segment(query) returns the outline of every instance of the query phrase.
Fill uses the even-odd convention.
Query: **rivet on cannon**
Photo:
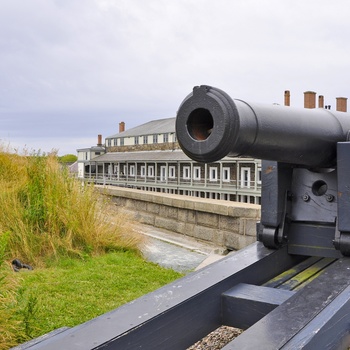
[[[302,196],[302,198],[304,202],[308,202],[310,200],[310,196],[306,193]]]

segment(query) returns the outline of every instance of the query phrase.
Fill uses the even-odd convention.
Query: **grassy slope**
[[[31,271],[23,270],[17,276],[21,280],[21,294],[24,299],[37,298],[36,311],[31,317],[27,331],[33,338],[57,328],[64,326],[73,326],[84,322],[119,306],[172,281],[180,277],[179,273],[161,268],[153,263],[145,262],[139,255],[130,252],[115,252],[83,261],[70,259],[62,260],[58,265],[48,268]],[[19,321],[23,320],[25,312],[18,313]]]
[[[119,306],[157,288],[179,277],[179,274],[144,261],[136,252],[143,242],[143,237],[133,229],[134,224],[128,217],[115,213],[114,206],[106,198],[98,195],[92,186],[83,185],[69,176],[68,172],[62,171],[54,154],[46,156],[35,154],[23,156],[6,152],[0,145],[0,327],[0,350],[4,350],[57,328],[64,326],[74,326]],[[33,271],[22,270],[15,274],[8,266],[14,257],[37,268]]]

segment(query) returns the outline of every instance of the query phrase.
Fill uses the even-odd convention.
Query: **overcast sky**
[[[335,97],[350,97],[350,2],[346,0],[139,0],[0,0],[0,141],[15,148],[48,152],[54,149],[61,155],[76,152],[77,148],[89,147],[97,143],[97,135],[102,134],[103,138],[117,133],[119,121],[125,121],[127,129],[155,119],[174,117],[181,102],[195,85],[208,84],[224,90],[232,97],[257,102],[283,104],[284,90],[291,90],[291,105],[303,107],[303,91],[311,90],[325,96],[325,103],[335,108]]]

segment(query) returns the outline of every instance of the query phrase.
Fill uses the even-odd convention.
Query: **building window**
[[[117,146],[117,138],[115,138],[113,139],[114,145],[115,146]]]
[[[110,147],[111,145],[111,139],[107,139],[107,146]]]
[[[148,177],[154,177],[155,176],[154,171],[154,166],[148,166]]]
[[[143,137],[143,144],[148,144],[148,137],[149,136],[145,135]]]
[[[223,167],[222,172],[223,170],[222,175],[222,180],[225,182],[230,182],[230,168],[228,167]]]
[[[190,179],[190,168],[189,166],[185,166],[184,168],[183,166],[183,179]]]
[[[158,142],[158,136],[159,135],[155,134],[153,136],[153,144],[157,144]]]
[[[197,166],[196,165],[193,169],[193,179],[196,180],[200,180],[201,178],[201,167]]]
[[[248,167],[242,167],[241,170],[241,188],[250,188],[251,174],[251,169]]]
[[[129,169],[130,172],[129,173],[130,176],[135,176],[135,166],[133,165],[131,165]]]
[[[146,166],[141,166],[140,171],[140,173],[141,177],[145,177],[146,175]]]
[[[164,143],[168,143],[169,141],[169,135],[170,134],[167,133],[163,134],[163,141]]]
[[[134,144],[137,145],[139,144],[139,136],[135,136],[134,139]]]
[[[169,178],[174,178],[176,177],[175,166],[169,166]]]
[[[217,181],[218,179],[218,171],[217,167],[210,167],[209,170],[209,180],[212,181]]]
[[[161,166],[160,169],[160,181],[165,182],[167,179],[166,170],[166,166]]]
[[[261,167],[258,168],[257,180],[257,184],[261,184],[261,175],[262,177]]]
[[[120,146],[124,146],[124,138],[120,138],[119,141],[120,139]]]

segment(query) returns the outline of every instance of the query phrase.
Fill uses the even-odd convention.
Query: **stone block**
[[[228,215],[233,217],[237,217],[256,218],[260,218],[260,206],[258,205],[242,203],[235,203],[234,207],[231,204],[228,208]]]
[[[195,225],[193,231],[193,235],[192,237],[205,241],[212,242],[214,241],[214,236],[216,232],[216,230],[212,228]]]
[[[155,226],[155,216],[149,213],[145,212],[138,212],[139,220],[137,220],[141,222],[141,223],[153,226]]]
[[[112,197],[112,202],[117,206],[125,206],[127,201],[127,199],[122,197]]]
[[[178,221],[177,220],[177,224],[176,228],[177,226],[176,232],[179,233],[184,234],[185,231],[186,233],[186,223]]]
[[[256,238],[251,236],[243,236],[239,235],[238,238],[238,249],[240,249],[244,248],[253,243],[256,242]]]
[[[174,207],[173,202],[173,198],[170,196],[164,195],[162,202],[163,205]]]
[[[157,215],[158,216],[155,216],[154,226],[160,228],[175,232],[178,232],[178,224],[177,220],[166,218],[162,217]]]
[[[125,204],[125,208],[126,207],[133,210],[138,211],[145,211],[146,207],[146,202],[135,200],[128,199]]]
[[[148,202],[144,203],[146,204],[146,211],[150,213],[157,214],[159,214],[160,206],[159,204],[152,203]]]
[[[177,220],[178,218],[178,211],[179,209],[177,208],[169,207],[169,217],[173,218]]]
[[[186,222],[194,224],[196,223],[196,215],[195,211],[184,209],[182,209],[178,208],[178,220],[181,222]]]
[[[257,225],[258,220],[252,219],[241,219],[245,221],[245,235],[249,236],[256,237],[257,231],[256,225]]]
[[[195,203],[194,204],[194,210],[198,211],[199,212],[212,212],[212,210],[213,206],[211,202],[207,201],[199,201]]]
[[[213,235],[213,242],[214,244],[219,246],[223,246],[225,245],[224,243],[225,239],[224,232],[220,230],[215,230],[214,234]]]
[[[186,222],[185,221],[184,226],[178,226],[180,227],[178,228],[182,227],[180,228],[184,231],[179,232],[187,236],[194,237],[194,233],[193,233],[195,229],[196,225],[192,223]]]
[[[166,206],[162,205],[164,206],[160,206],[159,215],[168,218],[172,218],[177,220],[178,216],[178,208],[177,208]]]
[[[237,250],[240,249],[241,242],[239,240],[240,235],[238,233],[230,231],[231,232],[225,232],[224,235],[224,245],[228,248],[233,250]]]
[[[187,198],[189,199],[185,198],[187,199],[180,204],[183,204],[177,207],[184,208],[185,208],[189,210],[194,210],[195,208],[195,203],[192,198]]]
[[[199,226],[203,226],[215,228],[217,229],[219,224],[219,217],[217,214],[213,214],[209,211],[210,212],[198,212],[196,213],[197,219],[197,221],[196,221]]]
[[[185,200],[181,198],[172,198],[172,206],[174,207],[181,208],[185,207],[186,200]]]
[[[243,236],[239,234],[232,232],[225,232],[224,235],[224,243],[223,245],[230,249],[237,250],[242,249],[255,242],[257,238],[250,236]]]
[[[236,217],[226,216],[220,216],[219,219],[219,229],[221,230],[238,233],[240,229],[240,219]]]
[[[243,236],[251,236],[256,237],[256,226],[257,220],[244,218],[241,218],[240,221],[240,226],[239,233]]]
[[[158,216],[167,218],[168,216],[169,207],[167,206],[162,205],[158,207],[160,208],[159,209]]]

